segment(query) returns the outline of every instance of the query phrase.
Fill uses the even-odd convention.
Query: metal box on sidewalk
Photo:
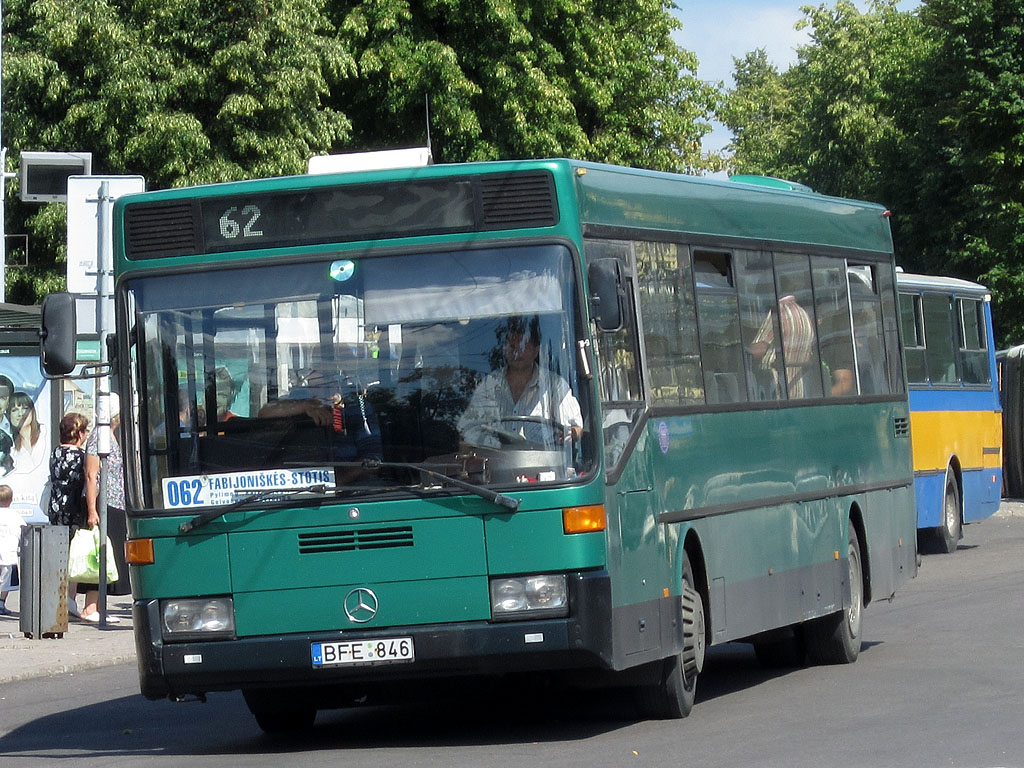
[[[67,603],[69,530],[66,526],[57,526],[42,524],[30,524],[23,527],[20,542],[20,629],[26,637],[37,639],[51,637],[62,637],[68,628],[68,607]]]

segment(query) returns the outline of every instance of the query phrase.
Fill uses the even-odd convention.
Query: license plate
[[[412,637],[397,637],[395,638],[379,638],[357,641],[319,642],[311,644],[312,666],[317,667],[352,664],[375,664],[393,662],[414,662],[414,645]]]

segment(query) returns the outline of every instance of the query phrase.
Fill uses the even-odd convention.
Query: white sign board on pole
[[[96,296],[100,293],[98,267],[101,244],[99,240],[99,221],[100,213],[99,196],[101,184],[106,182],[108,186],[108,197],[115,199],[124,195],[145,191],[145,179],[141,176],[90,176],[68,176],[67,211],[67,289],[69,293]],[[81,301],[77,305],[78,329],[79,334],[97,333],[95,298],[91,300]],[[107,294],[113,296],[113,275],[107,275]]]

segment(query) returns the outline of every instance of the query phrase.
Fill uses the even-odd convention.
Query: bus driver
[[[539,317],[535,316],[528,321],[520,317],[510,318],[503,327],[505,364],[502,370],[489,373],[476,388],[467,408],[458,421],[459,432],[464,442],[487,447],[500,447],[498,432],[512,432],[533,443],[542,444],[550,440],[553,424],[562,427],[559,439],[578,441],[582,433],[582,417],[580,405],[565,379],[538,364],[540,345]]]

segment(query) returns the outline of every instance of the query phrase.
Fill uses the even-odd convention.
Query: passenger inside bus
[[[502,329],[504,366],[488,375],[476,386],[466,411],[458,419],[458,428],[464,442],[477,446],[498,447],[515,437],[534,445],[549,445],[555,442],[578,441],[582,433],[582,415],[579,403],[565,379],[538,363],[541,345],[539,317],[534,316],[528,320],[522,317],[509,318]]]
[[[856,380],[854,376],[854,362],[848,309],[844,305],[842,313],[823,313],[818,317],[822,362],[826,380],[827,392],[833,397],[857,394]]]
[[[236,413],[231,412],[230,408],[238,392],[238,386],[226,367],[220,366],[215,369],[213,376],[216,390],[216,407],[217,421],[227,421],[237,417]]]
[[[782,351],[785,362],[787,389],[790,399],[805,398],[805,374],[815,340],[814,325],[808,313],[797,301],[793,295],[784,295],[778,302],[778,316],[782,337]],[[748,350],[758,361],[761,369],[777,375],[776,357],[778,353],[778,345],[775,341],[775,321],[773,312],[769,312]]]
[[[342,373],[330,375],[319,369],[308,369],[298,374],[295,382],[285,398],[267,403],[259,411],[259,418],[292,417],[308,417],[316,426],[331,430],[330,460],[340,462],[346,462],[382,458],[381,434],[377,417],[361,386],[353,379]]]

